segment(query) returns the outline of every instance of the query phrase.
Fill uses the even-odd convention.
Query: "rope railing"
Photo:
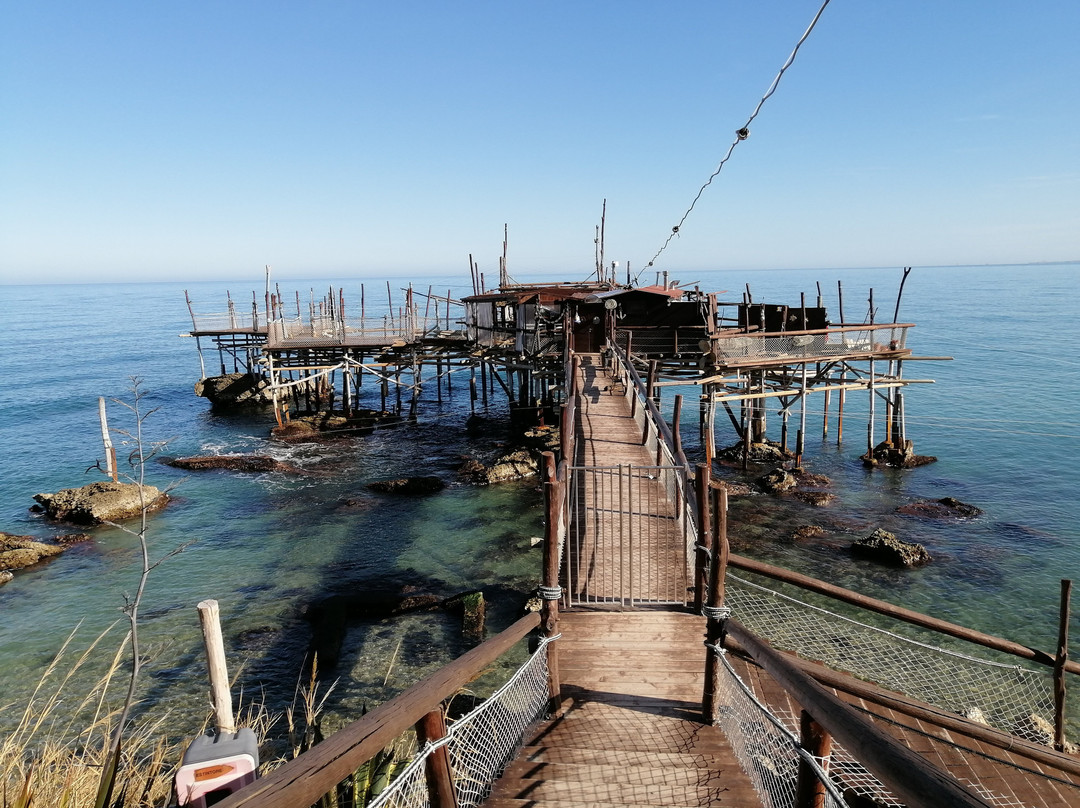
[[[907,331],[911,324],[881,324],[833,328],[817,330],[760,333],[735,331],[721,332],[712,339],[712,349],[715,353],[714,361],[718,364],[736,363],[742,360],[764,361],[778,359],[790,359],[803,361],[807,359],[849,356],[856,354],[889,354],[905,350]]]

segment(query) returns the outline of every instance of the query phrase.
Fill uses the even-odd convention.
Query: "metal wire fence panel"
[[[685,516],[685,497],[681,504],[670,497],[668,488],[684,486],[686,481],[674,479],[685,473],[681,468],[621,465],[608,467],[572,467],[570,471],[568,552],[564,571],[571,604],[614,603],[631,606],[637,603],[686,604],[690,578],[690,558],[686,533],[691,526]]]
[[[522,746],[526,731],[545,714],[549,697],[546,642],[542,642],[526,663],[498,690],[478,707],[449,726],[446,737],[437,743],[425,746],[388,788],[370,803],[370,808],[420,808],[430,805],[425,769],[427,759],[436,748],[446,745],[449,755],[458,808],[473,808],[487,798],[493,783]]]
[[[1014,664],[1005,664],[945,649],[848,618],[795,599],[728,572],[727,603],[749,629],[765,637],[775,646],[893,690],[1038,743],[1046,740],[1036,728],[1041,721],[1051,725],[1054,707],[1052,674],[1047,670],[1033,670]]]
[[[819,333],[766,335],[743,334],[716,340],[716,349],[721,360],[766,359],[786,358],[801,360],[810,357],[825,357],[867,353],[877,353],[901,350],[905,348],[907,328],[903,326],[889,328],[846,329]]]

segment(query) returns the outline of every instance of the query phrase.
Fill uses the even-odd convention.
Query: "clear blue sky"
[[[467,275],[468,253],[494,274],[505,222],[509,224],[511,272],[561,271],[574,278],[591,271],[602,200],[607,199],[607,257],[640,268],[652,257],[718,162],[818,9],[818,0],[679,2],[67,2],[7,2],[0,13],[0,282],[142,279],[259,278],[265,263],[280,277],[425,274],[444,271]],[[896,266],[1073,260],[1080,256],[1080,4],[1073,0],[834,0],[743,142],[655,269]]]

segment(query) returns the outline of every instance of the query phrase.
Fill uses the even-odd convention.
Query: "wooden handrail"
[[[1055,656],[1024,645],[926,615],[785,569],[739,555],[731,554],[729,561],[730,566],[800,587],[890,617],[967,641],[984,647],[1051,667],[1057,662]],[[1069,660],[1064,663],[1063,670],[1080,675],[1080,662]]]
[[[363,717],[347,725],[313,748],[218,803],[219,808],[290,808],[312,805],[358,768],[455,693],[540,624],[539,613],[530,613],[499,634],[481,644],[391,700],[379,706]]]
[[[905,746],[820,685],[734,619],[727,619],[724,630],[740,643],[743,649],[827,731],[843,745],[849,753],[907,805],[948,806],[959,808],[988,808],[991,804],[959,783],[954,777],[932,765],[927,759]]]

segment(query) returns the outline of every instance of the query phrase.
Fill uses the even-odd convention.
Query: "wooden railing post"
[[[708,561],[711,548],[711,520],[710,497],[711,470],[708,464],[698,464],[695,480],[697,507],[698,545],[695,560],[695,589],[694,612],[700,614],[705,603],[705,595],[707,587]]]
[[[718,659],[718,649],[722,647],[728,610],[724,607],[726,569],[729,552],[727,534],[727,488],[722,482],[714,491],[712,530],[713,535],[709,582],[709,593],[708,602],[703,609],[707,620],[705,644],[707,648],[703,702],[703,720],[710,725],[717,723],[719,709],[716,699],[720,676],[720,663]]]
[[[1072,583],[1071,579],[1062,579],[1061,584],[1059,638],[1054,668],[1054,687],[1055,709],[1054,734],[1054,747],[1056,751],[1063,752],[1065,747],[1065,713],[1066,687],[1064,678],[1066,663],[1068,659],[1068,633],[1070,614],[1071,589]]]
[[[446,745],[441,745],[434,749],[428,756],[425,763],[425,769],[430,803],[433,808],[458,808],[452,776],[449,755]],[[440,708],[429,712],[415,725],[420,746],[429,743],[435,743],[446,736],[446,727],[443,713]]]
[[[563,496],[567,481],[558,479],[554,454],[545,451],[542,455],[542,468],[546,523],[543,550],[543,578],[539,590],[542,601],[541,614],[541,630],[545,638],[552,639],[558,635],[559,611],[559,601],[563,595],[559,582],[559,547],[563,508]],[[551,712],[556,712],[561,701],[561,690],[559,668],[558,642],[550,642],[547,646],[549,704]]]
[[[682,404],[683,398],[681,394],[677,394],[674,400],[672,430],[674,447],[673,445],[676,461],[682,454],[681,429],[680,425]]]
[[[808,763],[800,757],[797,780],[795,804],[796,808],[824,808],[826,795],[825,786]],[[831,754],[832,736],[816,722],[808,712],[802,709],[800,719],[800,743],[804,751],[818,758],[826,758]]]

